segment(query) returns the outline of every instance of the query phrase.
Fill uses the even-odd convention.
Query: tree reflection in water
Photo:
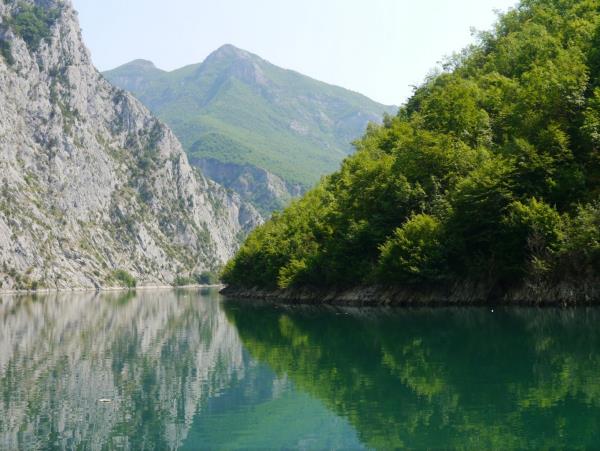
[[[534,448],[591,446],[600,442],[600,311],[593,309],[561,310],[505,309],[493,313],[488,309],[414,309],[387,311],[304,308],[276,308],[272,306],[229,301],[224,305],[228,317],[237,327],[242,341],[253,357],[268,364],[279,375],[286,375],[300,389],[319,399],[333,411],[349,420],[366,446],[376,448]]]

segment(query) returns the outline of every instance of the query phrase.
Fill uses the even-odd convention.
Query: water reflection
[[[254,358],[269,365],[279,375],[285,375],[301,390],[320,400],[333,411],[350,422],[365,446],[375,448],[442,448],[479,449],[593,447],[600,441],[600,311],[592,309],[564,310],[509,309],[493,312],[483,309],[400,310],[385,312],[328,309],[278,308],[230,301],[225,304],[227,315],[237,327],[244,344]]]
[[[493,312],[485,309],[359,310],[279,307],[222,300],[215,291],[188,291],[61,295],[0,298],[0,449],[243,449],[466,448],[555,448],[594,447],[600,440],[600,309],[550,310],[509,309]]]
[[[236,328],[225,315],[220,298],[216,291],[186,290],[130,293],[54,295],[34,297],[0,297],[0,450],[35,449],[157,449],[283,449],[345,449],[362,447],[355,432],[347,421],[326,408],[320,401],[301,391],[284,375],[278,375],[267,365],[252,358],[242,345]]]
[[[243,378],[243,357],[238,335],[222,313],[214,293],[200,303],[197,292],[163,292],[154,293],[88,294],[75,296],[57,295],[23,298],[3,298],[0,304],[0,448],[13,449],[55,448],[110,449],[116,448],[173,449],[183,444],[201,401],[215,396],[235,379]]]

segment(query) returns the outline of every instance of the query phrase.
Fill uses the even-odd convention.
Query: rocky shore
[[[561,307],[583,305],[600,305],[600,280],[595,279],[563,282],[553,284],[526,282],[519,286],[501,290],[492,290],[483,284],[457,283],[450,287],[424,287],[418,288],[371,286],[331,289],[296,288],[271,290],[226,286],[220,293],[228,298],[252,299],[285,304],[313,304],[352,306],[464,306],[505,305],[550,306]]]

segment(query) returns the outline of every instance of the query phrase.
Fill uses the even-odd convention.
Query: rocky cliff
[[[0,282],[3,288],[36,288],[100,287],[119,284],[126,272],[143,284],[172,283],[179,274],[187,276],[217,267],[233,254],[242,236],[261,220],[256,211],[190,166],[180,144],[171,131],[129,94],[110,85],[92,65],[89,53],[83,44],[76,13],[68,0],[0,0]]]
[[[259,210],[261,214],[267,217],[274,211],[281,210],[287,206],[292,199],[303,194],[305,190],[302,185],[290,183],[264,169],[248,164],[240,164],[223,162],[212,158],[195,158],[191,157],[190,162],[201,169],[202,173],[219,184],[232,190],[236,193],[245,201],[249,202]]]

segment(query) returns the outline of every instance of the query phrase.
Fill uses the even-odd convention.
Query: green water
[[[108,294],[49,295],[33,297],[0,297],[0,449],[271,449],[510,448],[593,448],[600,444],[600,310],[471,309],[369,310],[318,308],[284,308],[223,299],[214,291],[187,290]]]

